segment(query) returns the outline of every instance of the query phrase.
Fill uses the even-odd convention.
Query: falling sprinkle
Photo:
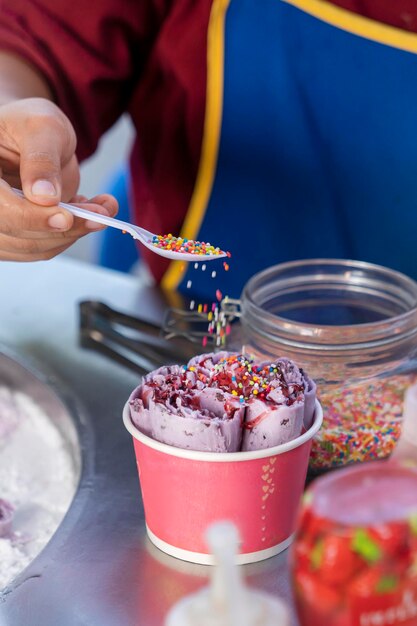
[[[192,282],[193,281],[189,280],[187,282],[186,288],[187,286],[187,289],[191,288],[192,284]]]
[[[190,303],[190,310],[194,310],[195,306],[195,302],[193,299]]]
[[[219,302],[222,300],[222,293],[218,288],[216,291],[216,297]]]
[[[212,271],[211,277],[214,278],[215,278],[217,274],[216,275],[216,271]]]
[[[225,262],[223,262],[223,266],[225,271],[228,271],[229,269],[229,264]]]
[[[205,271],[206,269],[206,264],[203,264],[201,269],[203,270],[201,271]]]
[[[194,269],[198,269],[199,265],[197,262],[195,263],[194,264]]]

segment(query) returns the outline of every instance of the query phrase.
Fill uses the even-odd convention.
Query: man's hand
[[[26,197],[33,202],[42,205],[54,205],[61,200],[66,201],[70,199],[76,194],[79,184],[79,166],[75,155],[76,139],[74,130],[69,120],[55,104],[44,98],[28,98],[11,102],[0,107],[0,166],[3,179],[13,186],[20,186],[20,181]]]
[[[71,213],[56,206],[42,207],[16,195],[4,181],[0,181],[0,260],[19,261],[28,261],[47,260],[52,258],[65,250],[81,237],[88,233],[105,227],[95,222],[89,222],[79,218],[74,218]],[[110,216],[117,215],[118,205],[114,197],[107,194],[102,194],[89,200],[82,196],[76,196],[70,201],[81,207],[94,212]],[[58,228],[52,225],[58,222],[62,225]]]
[[[113,216],[117,213],[117,202],[113,197],[104,194],[90,200],[75,196],[79,183],[79,167],[75,153],[76,139],[71,123],[61,110],[46,98],[25,98],[0,105],[0,215],[0,260],[26,261],[48,259],[62,252],[78,239],[89,232],[104,228],[98,224],[73,217],[71,213],[56,206],[61,200],[77,202],[89,210]],[[23,188],[25,199],[19,198],[8,185]]]

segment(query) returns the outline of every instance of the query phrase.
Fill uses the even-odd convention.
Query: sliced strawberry
[[[334,523],[327,519],[316,515],[312,511],[311,514],[306,516],[305,521],[305,534],[308,539],[313,542],[319,538],[324,535],[331,534],[335,532],[335,527]]]
[[[321,582],[316,575],[297,569],[294,573],[295,589],[298,600],[305,605],[317,615],[324,617],[328,617],[339,608],[342,602],[342,595],[335,590]]]
[[[411,553],[417,556],[417,535],[412,534],[410,538],[410,547]]]
[[[408,573],[412,567],[414,558],[411,550],[405,550],[392,557],[392,559],[389,563],[390,570],[397,575],[401,577],[407,577]]]
[[[390,522],[392,523],[382,524],[376,526],[369,530],[369,534],[378,542],[384,553],[390,556],[396,556],[407,551],[409,545],[410,531],[407,523],[397,522]]]
[[[291,551],[291,557],[294,567],[298,569],[303,569],[308,571],[310,569],[310,565],[311,553],[313,548],[312,544],[307,541],[303,539],[297,539],[294,544]]]
[[[345,608],[345,609],[339,612],[333,619],[331,626],[352,626],[351,612],[350,612],[348,608]],[[323,624],[319,625],[323,626]]]
[[[309,500],[307,499],[308,493],[306,493],[304,497],[304,502],[298,514],[297,524],[299,532],[304,533],[309,525],[312,515],[313,515],[311,506]]]
[[[399,579],[393,574],[380,566],[375,566],[362,572],[357,576],[353,580],[348,586],[348,597],[363,598],[374,597],[376,594],[381,593],[394,592],[399,585]]]
[[[344,537],[333,535],[329,535],[323,539],[322,544],[321,559],[317,570],[317,574],[323,582],[336,586],[344,584],[356,574],[361,566],[361,559],[352,550],[350,546],[351,540]]]

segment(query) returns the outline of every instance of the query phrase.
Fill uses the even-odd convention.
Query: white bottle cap
[[[212,578],[210,586],[197,593],[186,597],[178,602],[171,610],[166,619],[165,626],[290,626],[288,611],[282,602],[268,594],[248,589],[242,582],[240,569],[236,564],[236,557],[239,539],[236,527],[228,522],[218,522],[209,528],[206,536],[211,552],[215,555],[216,563],[212,570]]]
[[[409,440],[412,443],[417,446],[417,383],[407,388],[404,399],[403,424],[403,436]]]

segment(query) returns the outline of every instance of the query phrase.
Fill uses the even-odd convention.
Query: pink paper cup
[[[213,560],[205,543],[204,534],[209,525],[219,520],[229,520],[237,526],[241,539],[241,548],[238,560],[240,564],[255,562],[274,556],[288,547],[293,538],[299,504],[304,488],[312,440],[322,424],[323,414],[320,404],[316,401],[314,420],[310,428],[299,437],[287,443],[266,449],[246,452],[224,453],[203,452],[181,449],[153,440],[139,431],[131,421],[128,402],[124,407],[123,418],[125,426],[133,438],[144,507],[147,533],[150,540],[163,552],[184,560],[204,564],[212,564]]]

